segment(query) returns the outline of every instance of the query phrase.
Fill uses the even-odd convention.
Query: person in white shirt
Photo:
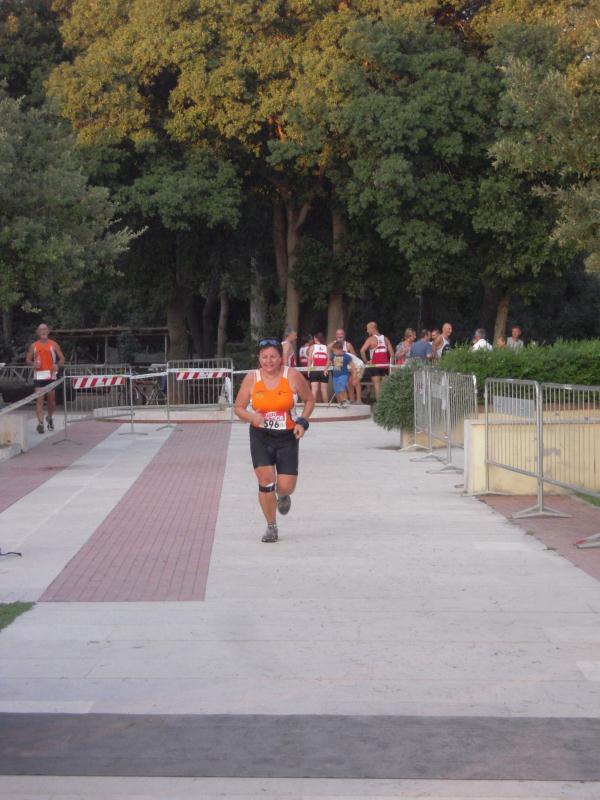
[[[487,341],[486,336],[486,332],[484,328],[480,328],[475,331],[473,342],[473,346],[471,347],[471,351],[490,351],[493,349],[491,344]]]

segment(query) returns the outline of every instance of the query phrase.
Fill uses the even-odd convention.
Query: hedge
[[[441,360],[442,368],[446,370],[476,375],[481,397],[486,377],[519,379],[568,384],[593,385],[600,386],[600,339],[582,341],[557,341],[554,345],[528,346],[519,352],[503,348],[487,352],[483,351],[472,352],[467,348],[458,348],[446,354]]]
[[[554,345],[529,346],[520,351],[512,351],[507,348],[472,352],[467,347],[454,349],[445,355],[439,364],[444,370],[476,375],[481,401],[483,397],[484,384],[487,377],[521,379],[568,384],[600,386],[600,339],[580,341],[557,341]],[[374,407],[373,416],[376,423],[387,430],[408,429],[413,428],[413,370],[408,368],[395,371],[382,385],[380,400]]]

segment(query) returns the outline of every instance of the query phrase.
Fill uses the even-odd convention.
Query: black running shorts
[[[312,383],[316,382],[321,383],[328,383],[329,379],[328,375],[321,371],[310,371],[306,374],[308,374],[308,380]]]
[[[278,474],[287,475],[298,475],[299,443],[292,431],[270,431],[250,426],[250,446],[252,461],[254,468],[265,466],[275,466]]]
[[[364,372],[363,378],[366,379],[372,377],[383,377],[389,375],[390,373],[389,367],[367,366]]]
[[[55,379],[42,379],[40,380],[34,380],[33,384],[35,388],[42,388],[47,386],[51,384],[54,380]]]

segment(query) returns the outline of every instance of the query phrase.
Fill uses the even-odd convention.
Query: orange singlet
[[[278,431],[288,431],[293,429],[295,424],[290,413],[295,406],[294,394],[287,379],[288,367],[284,367],[283,373],[277,386],[273,389],[269,389],[262,380],[260,369],[255,371],[256,380],[251,392],[251,403],[253,410],[263,415],[265,419],[263,427],[265,430]]]
[[[56,370],[57,356],[56,343],[49,339],[44,342],[40,340],[34,342],[34,356],[36,364],[36,379],[50,379],[52,376],[52,372]]]

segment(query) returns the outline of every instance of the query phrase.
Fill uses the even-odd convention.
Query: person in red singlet
[[[360,350],[361,357],[367,364],[365,375],[370,377],[372,381],[374,389],[376,402],[379,399],[381,387],[381,382],[383,377],[389,374],[390,362],[394,355],[394,350],[388,338],[379,332],[376,322],[369,322],[366,327],[368,336]],[[369,350],[369,356],[368,361],[366,355]]]
[[[57,379],[58,371],[65,363],[65,358],[59,345],[48,337],[50,332],[48,325],[41,323],[36,330],[38,338],[28,349],[26,360],[27,364],[34,367],[34,389],[38,394],[47,386]],[[49,431],[54,430],[53,414],[55,407],[55,390],[46,393],[48,408],[48,414],[46,418],[47,426]],[[36,414],[38,421],[37,430],[39,434],[44,434],[44,395],[40,394],[36,401]]]
[[[308,377],[315,402],[321,397],[321,402],[328,403],[328,393],[327,393],[329,377],[329,354],[323,333],[318,333],[314,335],[313,341],[308,350]]]
[[[298,335],[296,330],[290,327],[287,327],[285,333],[283,341],[282,339],[283,357],[284,365],[295,368],[296,366],[295,349],[295,345]]]
[[[314,408],[314,401],[308,384],[301,374],[293,368],[284,365],[282,343],[276,339],[266,338],[259,342],[259,368],[245,376],[235,400],[234,411],[239,418],[250,423],[250,447],[252,460],[258,483],[258,500],[267,523],[267,529],[261,540],[268,543],[278,542],[277,511],[284,515],[290,511],[291,495],[296,487],[298,471],[299,441],[309,426],[308,420]],[[294,416],[295,393],[304,404],[303,416]]]

